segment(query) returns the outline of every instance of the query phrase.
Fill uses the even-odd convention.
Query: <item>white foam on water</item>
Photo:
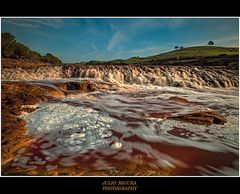
[[[101,147],[110,143],[110,138],[112,134],[110,129],[112,121],[110,117],[100,115],[98,112],[92,109],[69,105],[64,103],[44,103],[39,105],[39,107],[36,111],[22,116],[22,118],[28,122],[27,127],[28,128],[27,135],[41,135],[47,140],[51,143],[58,146],[58,147],[49,148],[48,150],[50,150],[58,155],[59,148],[63,149],[63,153],[84,153],[92,149],[96,149]],[[40,146],[43,148],[48,148],[49,144]]]

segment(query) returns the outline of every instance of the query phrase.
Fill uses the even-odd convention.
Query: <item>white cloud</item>
[[[169,28],[176,28],[181,26],[185,24],[185,20],[183,19],[176,18],[168,19],[158,19],[150,18],[140,19],[134,18],[136,19],[128,20],[126,18],[126,21],[122,22],[118,20],[114,20],[110,23],[110,27],[114,33],[113,35],[108,42],[107,46],[107,50],[110,51],[124,41],[132,39],[131,38],[131,36],[135,36],[136,32],[140,32],[143,30],[148,29],[150,30],[155,29],[168,27]],[[148,50],[152,48],[147,48]]]
[[[90,45],[92,47],[93,51],[88,53],[85,55],[81,56],[82,58],[86,58],[96,54],[97,52],[98,54],[98,50],[95,44],[91,42]]]
[[[98,50],[94,43],[91,42],[91,45],[95,52],[98,52]]]
[[[20,27],[27,28],[37,28],[43,26],[45,26],[53,28],[60,28],[64,27],[65,23],[64,19],[59,19],[55,18],[49,19],[30,18],[22,19],[9,18],[5,18],[1,20],[6,23]]]
[[[121,32],[115,32],[111,38],[110,39],[107,46],[107,50],[109,50],[109,51],[113,49],[115,47],[120,43],[127,39],[126,35]]]
[[[29,21],[25,21],[21,19],[4,19],[6,18],[2,19],[2,22],[7,24],[14,25],[19,27],[28,28],[35,28],[39,26],[37,25],[33,23],[34,24],[27,22]]]

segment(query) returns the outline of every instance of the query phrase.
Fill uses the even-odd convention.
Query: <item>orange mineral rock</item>
[[[204,112],[199,111],[201,112],[196,112],[182,115],[176,116],[172,116],[168,118],[170,119],[179,120],[185,122],[194,123],[192,124],[206,125],[219,124],[223,124],[227,122],[227,121],[223,116],[218,113],[214,111],[202,111]]]

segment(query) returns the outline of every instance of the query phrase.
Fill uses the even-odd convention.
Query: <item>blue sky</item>
[[[239,23],[238,18],[147,18],[2,18],[1,23],[1,31],[13,33],[18,41],[23,43],[32,49],[42,54],[51,53],[59,57],[63,62],[68,63],[93,60],[111,60],[120,58],[125,59],[135,56],[143,57],[157,54],[173,50],[175,45],[187,47],[190,46],[207,45],[208,41],[213,40],[216,46],[230,46],[239,47]]]

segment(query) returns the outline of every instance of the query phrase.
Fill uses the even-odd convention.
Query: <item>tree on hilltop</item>
[[[212,46],[210,45],[214,45],[214,42],[213,41],[209,41],[208,44],[208,45]]]

